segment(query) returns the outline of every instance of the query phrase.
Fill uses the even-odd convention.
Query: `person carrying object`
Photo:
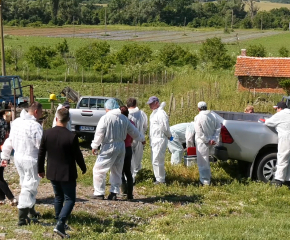
[[[66,125],[69,121],[69,110],[65,108],[61,108],[56,113],[56,127],[46,130],[43,134],[39,150],[38,159],[38,173],[39,177],[44,178],[45,176],[45,169],[44,169],[46,154],[47,154],[46,178],[51,182],[55,196],[54,204],[55,212],[55,219],[57,220],[57,224],[54,229],[55,232],[62,237],[69,237],[65,231],[67,220],[73,209],[76,199],[76,180],[78,176],[77,172],[76,163],[81,169],[83,174],[85,174],[87,169],[79,145],[77,136],[68,130]]]
[[[69,110],[70,108],[70,103],[67,101],[66,100],[63,104],[59,104],[57,108],[53,122],[52,128],[53,127],[57,126],[56,125],[56,119],[57,111],[62,108],[65,108]],[[66,127],[69,131],[73,131],[71,129],[72,122],[71,118],[71,114],[69,112],[69,120],[66,125]]]
[[[124,141],[127,134],[138,141],[144,142],[145,140],[144,136],[138,130],[129,120],[128,118],[121,113],[118,103],[115,99],[110,99],[106,101],[105,106],[106,114],[100,118],[91,146],[93,155],[98,155],[98,148],[102,143],[102,146],[93,169],[94,195],[90,198],[104,200],[106,178],[106,174],[110,169],[110,182],[111,184],[110,193],[108,197],[109,200],[116,200],[122,180],[122,175],[125,153],[125,145]]]
[[[181,163],[184,152],[183,143],[186,143],[186,147],[191,147],[193,146],[194,128],[194,122],[190,122],[192,123],[181,123],[170,127],[170,130],[172,134],[173,140],[168,142],[168,148],[171,153],[171,163],[172,165],[179,164]]]
[[[274,179],[272,180],[272,184],[279,186],[285,185],[290,186],[290,163],[289,165],[290,159],[290,109],[288,109],[285,102],[278,102],[276,106],[274,106],[277,112],[270,118],[265,121],[265,125],[269,127],[274,127],[278,134],[278,148],[276,168]]]
[[[145,136],[148,126],[148,119],[146,114],[141,110],[137,107],[137,100],[134,98],[129,98],[127,101],[127,106],[129,111],[129,115],[128,118],[133,121],[136,127],[139,131],[141,133]],[[131,169],[133,180],[134,183],[137,174],[142,168],[142,163],[144,145],[139,141],[133,140],[132,147],[132,152]]]
[[[165,154],[168,142],[168,141],[172,136],[169,125],[169,120],[167,115],[165,111],[163,110],[165,106],[165,102],[159,103],[159,99],[155,96],[149,98],[147,103],[152,111],[150,118],[150,138],[151,156],[154,174],[156,180],[155,184],[165,183]]]
[[[21,191],[19,197],[18,210],[19,208],[19,218],[18,225],[20,226],[29,224],[31,220],[28,215],[32,216],[34,221],[41,215],[35,211],[34,207],[36,200],[36,196],[40,178],[38,177],[37,164],[38,153],[43,131],[42,126],[37,121],[42,115],[42,105],[37,102],[33,102],[29,107],[27,112],[23,109],[20,115],[20,117],[14,120],[11,125],[11,129],[9,137],[6,139],[2,149],[1,156],[2,160],[9,160],[12,149],[14,149],[14,162],[20,177],[20,181]]]
[[[210,185],[211,179],[211,172],[210,168],[209,155],[213,154],[214,146],[218,144],[220,131],[221,127],[220,123],[214,113],[207,109],[207,105],[204,101],[198,102],[198,108],[199,114],[194,118],[195,138],[197,157],[197,163],[200,177],[200,181],[202,185]]]
[[[7,167],[8,162],[0,159],[0,205],[6,204],[5,203],[5,198],[7,198],[8,203],[12,206],[16,206],[18,203],[17,199],[14,196],[9,187],[7,183],[4,179],[4,171],[5,167]],[[0,110],[0,142],[1,148],[4,143],[8,129],[8,127],[7,123],[3,117],[3,116],[5,113],[5,111],[4,110]]]

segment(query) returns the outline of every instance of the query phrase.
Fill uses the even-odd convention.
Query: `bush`
[[[178,45],[174,44],[169,44],[171,45],[165,45],[161,50],[159,54],[159,59],[164,65],[168,67],[171,66],[183,66],[187,64],[191,65],[195,68],[197,64],[198,60],[198,57],[194,54],[193,54],[188,51],[186,51]]]
[[[27,24],[27,26],[32,27],[41,27],[42,26],[42,22],[41,21],[37,21],[32,23]]]
[[[287,95],[290,95],[290,79],[284,79],[286,80],[281,80],[279,81],[279,85],[286,91]]]
[[[215,37],[213,38],[207,39],[202,45],[202,46],[200,50],[200,54],[202,61],[211,64],[212,67],[216,69],[221,69],[219,68],[227,69],[233,66],[234,62],[232,58],[228,55],[227,56],[227,51],[225,47],[225,44],[222,43],[220,38]]]
[[[122,64],[130,65],[143,64],[150,61],[152,57],[152,50],[148,46],[134,43],[132,44],[125,44],[119,52],[117,52],[116,57],[117,61],[121,63]]]
[[[50,65],[56,55],[56,51],[50,47],[46,47],[42,46],[43,47],[31,46],[26,54],[26,57],[29,63],[33,64],[35,67],[44,68],[51,68],[51,65]]]
[[[16,19],[10,21],[6,24],[9,26],[19,26],[19,21]]]
[[[265,47],[261,44],[257,44],[259,45],[250,45],[247,49],[247,54],[248,56],[259,57],[266,57],[266,51]]]
[[[109,54],[110,52],[110,45],[105,41],[97,41],[82,47],[77,50],[75,55],[77,63],[84,67],[84,68],[88,68],[94,66],[97,61],[106,62]]]
[[[289,50],[285,47],[281,47],[279,50],[279,56],[282,57],[289,57]]]

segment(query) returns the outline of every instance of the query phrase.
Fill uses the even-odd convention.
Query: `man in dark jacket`
[[[80,150],[77,136],[69,131],[66,127],[66,125],[69,120],[69,111],[64,108],[57,110],[56,119],[56,126],[44,132],[41,142],[38,158],[38,174],[42,179],[45,175],[44,167],[46,152],[47,154],[47,166],[46,177],[51,181],[55,195],[55,216],[58,221],[54,231],[62,237],[70,237],[65,232],[65,223],[74,206],[76,198],[76,183],[77,175],[76,162],[81,169],[83,174],[86,172],[86,167],[83,156]],[[64,201],[65,201],[65,205],[63,206]]]

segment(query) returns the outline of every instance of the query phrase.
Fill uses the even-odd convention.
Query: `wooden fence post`
[[[129,99],[129,81],[127,81],[127,96]]]
[[[175,111],[176,107],[176,100],[174,96],[173,99],[173,107],[172,105],[173,111]]]
[[[181,108],[183,114],[183,106],[184,104],[183,99],[183,95],[181,98]]]
[[[173,93],[171,93],[169,106],[168,117],[170,118],[171,113],[171,109],[173,97]]]
[[[82,69],[82,83],[84,83],[84,75],[83,66]]]

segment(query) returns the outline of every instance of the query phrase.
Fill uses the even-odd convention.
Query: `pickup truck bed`
[[[220,144],[215,149],[215,157],[220,160],[226,160],[231,159],[249,163],[249,173],[250,177],[255,177],[259,180],[266,182],[272,179],[275,171],[275,167],[277,159],[277,145],[278,141],[277,132],[273,129],[266,126],[261,119],[265,119],[272,116],[269,114],[251,114],[245,113],[223,112],[215,111],[220,117],[224,117],[222,120],[222,127],[220,137]]]

